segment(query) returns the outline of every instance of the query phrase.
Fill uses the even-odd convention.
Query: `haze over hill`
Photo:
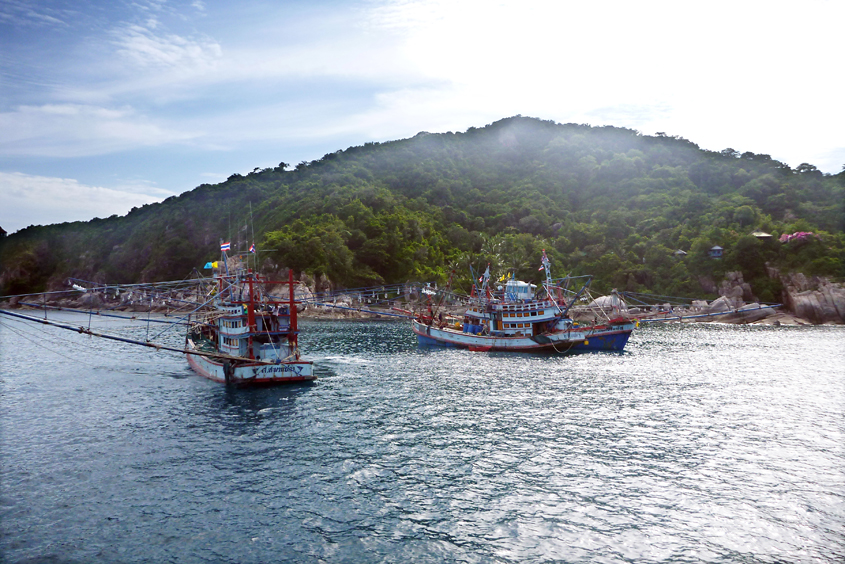
[[[458,132],[516,114],[538,116],[558,122],[627,127],[651,136],[660,131],[690,139],[704,149],[765,153],[795,169],[804,161],[835,175],[845,161],[845,116],[835,78],[839,73],[845,2],[806,0],[800,3],[710,0],[706,3],[659,0],[584,2],[497,0],[288,0],[284,2],[199,0],[87,0],[81,4],[64,0],[0,1],[0,52],[14,55],[0,58],[0,201],[0,225],[11,234],[25,227],[119,215],[205,183],[218,183],[237,172],[314,159],[340,148],[409,137],[419,131]]]
[[[0,249],[2,293],[6,295],[63,287],[67,276],[112,283],[180,279],[218,255],[220,238],[231,239],[236,251],[245,251],[255,238],[266,268],[288,267],[336,286],[354,286],[415,280],[445,280],[452,269],[465,283],[469,268],[490,262],[495,273],[513,272],[526,279],[536,278],[541,250],[547,249],[556,275],[591,273],[601,287],[691,296],[703,294],[702,279],[718,280],[726,270],[741,270],[761,300],[778,301],[779,283],[768,276],[765,265],[836,277],[843,276],[845,203],[842,174],[825,175],[806,162],[794,169],[766,155],[728,149],[718,152],[705,151],[689,140],[661,135],[645,136],[631,129],[558,123],[516,116],[461,133],[417,134],[414,138],[341,149],[314,161],[257,170],[214,185],[205,184],[160,203],[135,208],[126,216],[25,229],[5,238]],[[778,236],[811,231],[815,235],[781,245]],[[726,248],[724,260],[711,260],[706,253],[714,244]],[[774,240],[761,240],[750,235],[755,231],[770,233]]]

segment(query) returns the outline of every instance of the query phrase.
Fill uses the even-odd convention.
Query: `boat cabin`
[[[522,302],[513,302],[505,301],[489,304],[472,306],[466,310],[463,327],[463,332],[505,337],[538,335],[551,329],[548,325],[553,322],[558,324],[559,314],[559,307],[550,300],[535,301],[529,300]]]
[[[508,280],[505,285],[503,299],[507,302],[518,302],[532,300],[534,297],[534,290],[536,289],[536,285],[516,280]]]
[[[217,320],[217,330],[218,350],[225,354],[260,360],[280,360],[290,356],[292,352],[289,336],[291,329],[290,308],[286,305],[278,305],[274,307],[266,307],[260,311],[253,311],[254,327],[251,331],[249,320],[250,316],[246,304],[220,304],[221,315]]]

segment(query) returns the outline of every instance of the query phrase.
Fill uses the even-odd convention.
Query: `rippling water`
[[[408,327],[400,323],[304,322],[302,344],[321,378],[313,385],[260,390],[233,390],[193,375],[183,357],[4,319],[0,320],[0,553],[7,562],[744,562],[845,562],[845,329],[741,327],[712,325],[648,327],[636,332],[625,353],[554,357],[419,349]],[[95,318],[94,326],[146,338],[146,324]],[[64,315],[76,325],[88,324],[88,317]]]

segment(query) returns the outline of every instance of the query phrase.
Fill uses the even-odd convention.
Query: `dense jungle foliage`
[[[266,269],[288,267],[342,288],[409,281],[445,281],[453,270],[461,288],[468,289],[469,267],[482,268],[489,262],[495,275],[513,272],[522,279],[538,281],[541,250],[551,258],[554,275],[594,274],[596,287],[682,296],[705,296],[726,271],[740,270],[761,301],[780,300],[780,282],[768,275],[767,266],[836,278],[845,277],[845,172],[827,176],[808,163],[794,169],[765,155],[726,149],[720,152],[705,151],[686,139],[662,135],[644,136],[631,129],[557,123],[516,116],[461,133],[423,134],[404,140],[353,147],[328,154],[318,160],[234,175],[221,184],[202,186],[160,203],[133,209],[127,216],[28,228],[5,238],[0,248],[2,295],[63,288],[67,276],[112,283],[182,279],[218,256],[220,239],[231,240],[234,250],[246,251],[254,236]],[[812,231],[815,235],[780,244],[779,235]],[[715,244],[725,248],[724,259],[714,260],[707,255]],[[750,234],[758,230],[774,236],[766,242]]]

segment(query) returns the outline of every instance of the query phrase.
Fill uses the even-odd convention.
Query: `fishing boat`
[[[143,297],[139,301],[152,307],[153,303],[178,302],[181,310],[186,306],[192,308],[184,316],[171,311],[167,319],[146,319],[112,313],[112,308],[101,311],[84,311],[59,305],[46,305],[46,294],[42,294],[43,303],[18,302],[22,305],[44,309],[44,319],[0,309],[0,315],[64,329],[91,336],[155,349],[186,354],[189,365],[199,374],[212,380],[240,387],[263,386],[316,380],[312,363],[301,359],[298,341],[297,306],[292,273],[287,282],[270,281],[248,269],[239,268],[233,273],[229,273],[227,256],[224,251],[222,265],[212,279],[188,280],[145,284],[80,286],[84,281],[74,279],[73,291],[116,300],[119,295],[137,293]],[[91,330],[90,321],[93,315],[147,323],[147,335],[145,340]],[[89,314],[88,326],[69,324],[47,319],[47,309]],[[184,348],[154,340],[166,332],[187,325]],[[288,298],[273,297],[268,289],[288,285]],[[167,324],[165,328],[151,338],[149,334],[150,323]],[[206,296],[199,301],[173,298],[174,291],[183,297]],[[51,293],[63,296],[69,292],[59,291]]]
[[[219,273],[214,275],[215,287],[214,306],[211,311],[204,314],[189,328],[186,340],[186,352],[188,363],[199,374],[212,380],[240,387],[265,386],[316,380],[312,362],[301,360],[298,339],[297,313],[292,272],[287,282],[289,295],[287,300],[269,295],[266,289],[286,282],[270,281],[247,269],[243,269],[229,275],[225,253]]]
[[[620,308],[611,306],[607,317],[601,322],[594,316],[592,322],[580,322],[569,315],[575,305],[586,293],[591,277],[569,277],[557,280],[551,279],[549,259],[543,251],[541,270],[546,270],[546,280],[538,293],[536,285],[510,278],[494,289],[489,287],[490,275],[489,265],[477,284],[473,284],[469,307],[463,312],[463,319],[453,321],[436,311],[443,302],[433,305],[412,320],[412,328],[421,346],[457,347],[474,351],[497,351],[565,353],[597,351],[622,351],[636,325],[635,321],[621,315]],[[580,289],[575,289],[580,281]]]

